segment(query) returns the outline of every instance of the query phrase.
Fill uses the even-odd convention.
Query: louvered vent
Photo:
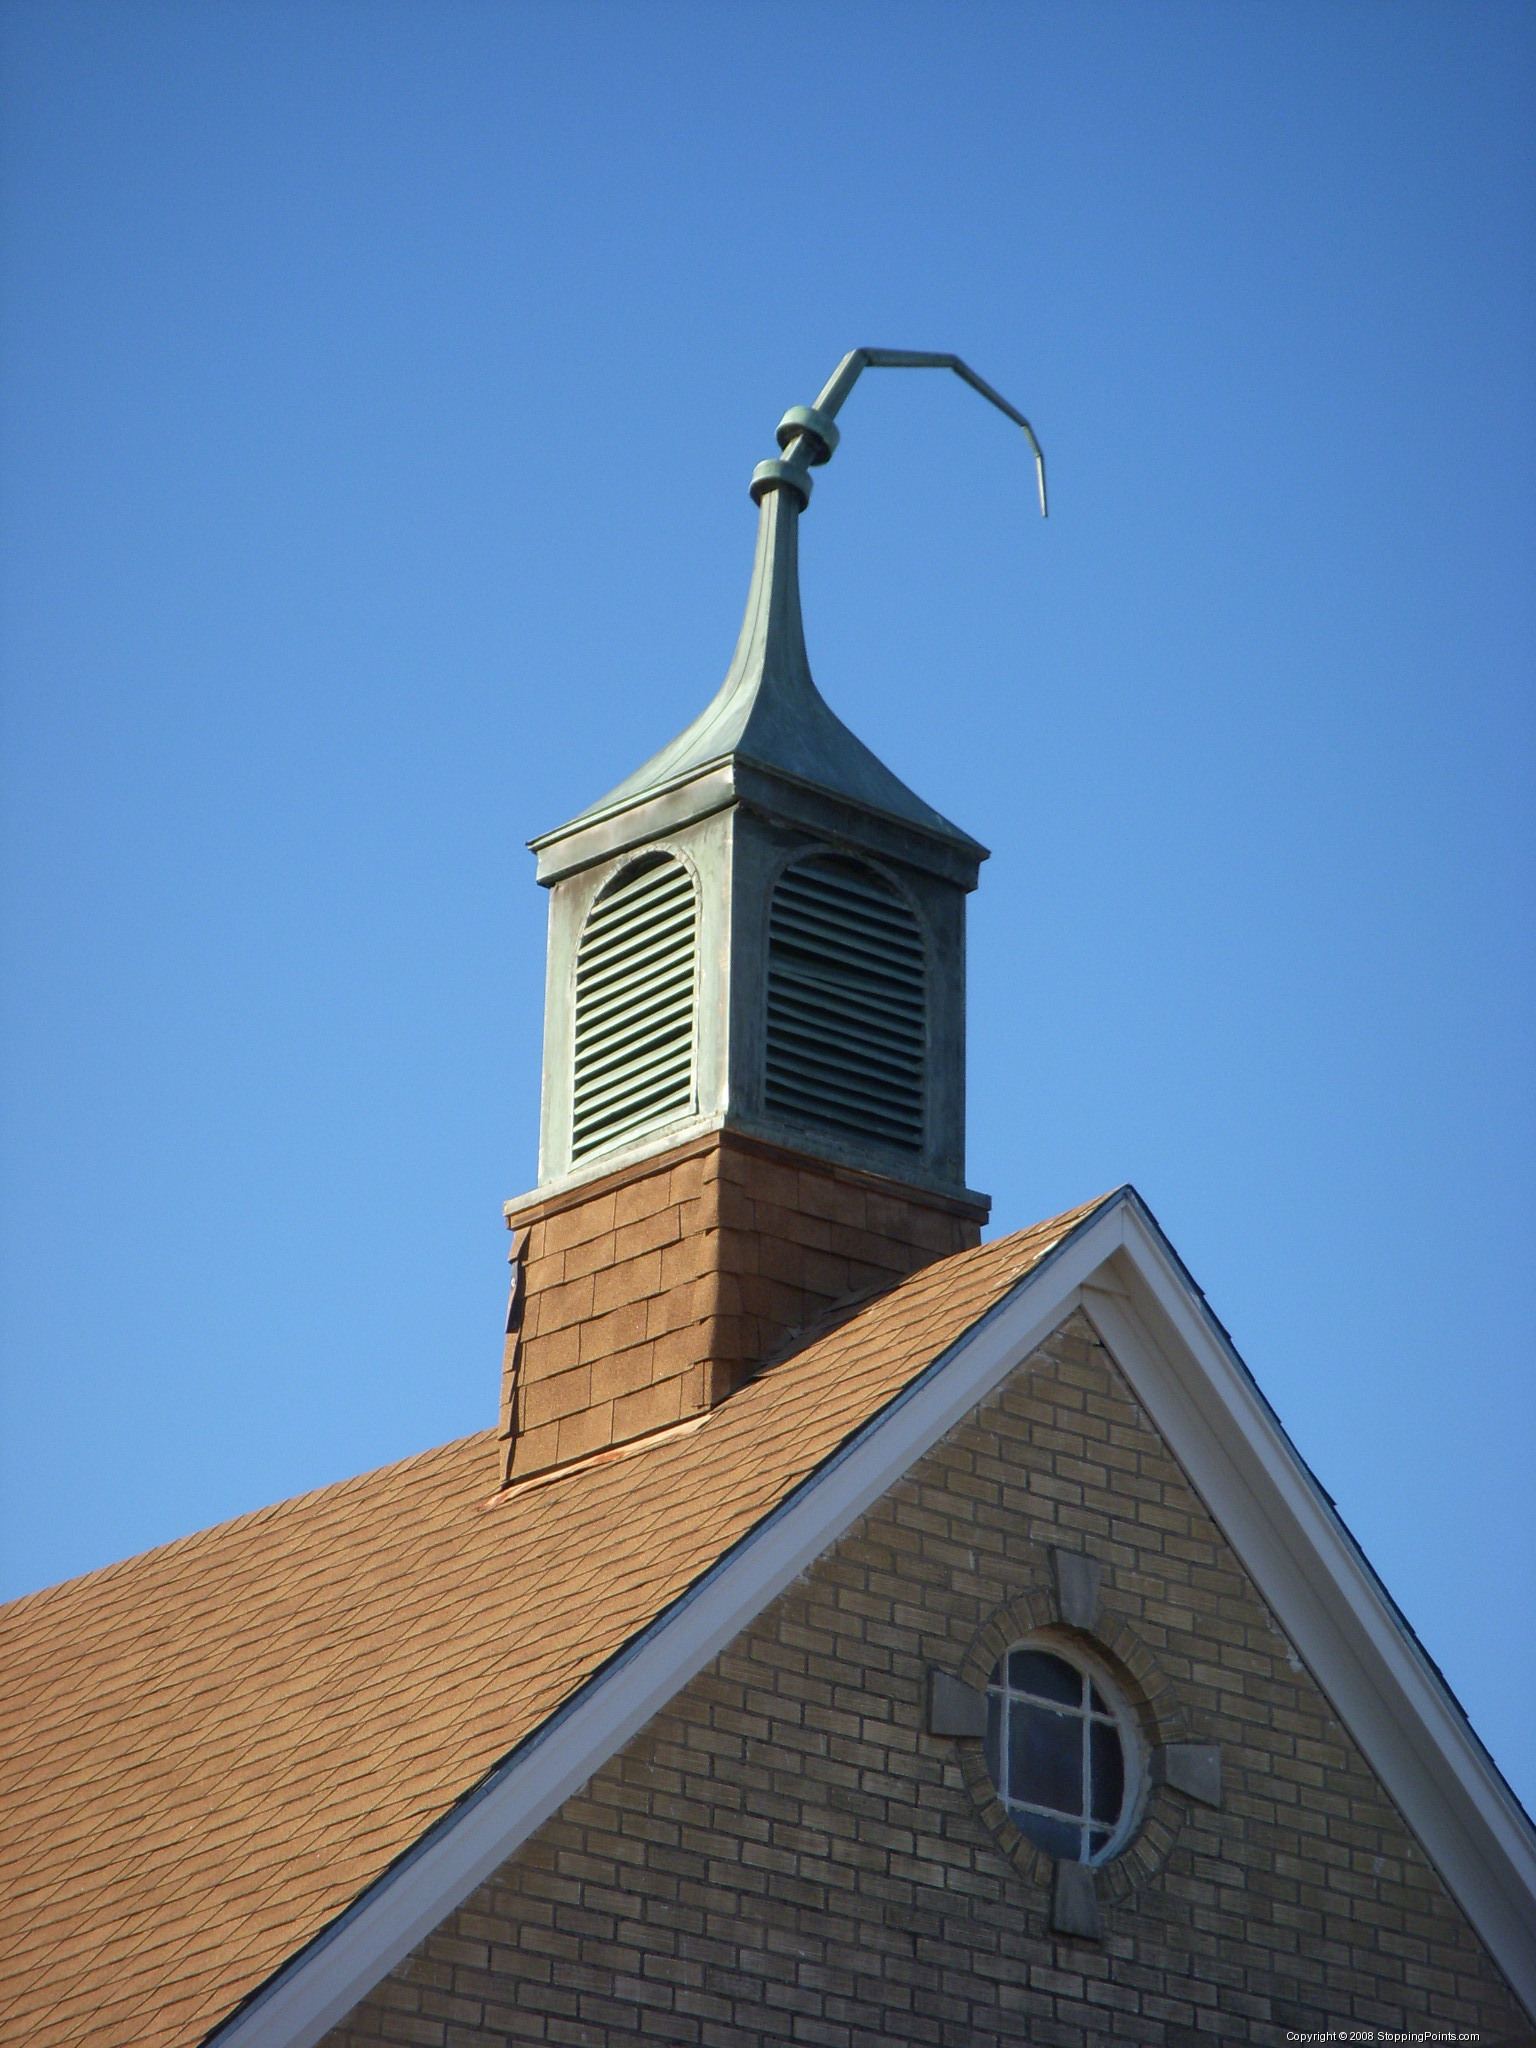
[[[924,1079],[926,1036],[924,948],[915,915],[895,889],[872,870],[851,860],[819,855],[787,868],[775,890],[770,909],[766,1099],[768,1106],[798,1119],[867,1137],[908,1150],[921,1150],[924,1136]]]
[[[693,1108],[696,907],[693,880],[681,862],[666,855],[630,866],[598,899],[588,917],[577,957],[574,1045],[573,1160],[610,1147]]]

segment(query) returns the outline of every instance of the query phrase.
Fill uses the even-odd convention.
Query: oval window
[[[1067,1655],[1058,1643],[1037,1641],[1018,1644],[997,1662],[987,1688],[988,1718],[985,1752],[988,1769],[1012,1823],[1031,1841],[1057,1860],[1098,1864],[1120,1847],[1134,1813],[1136,1745],[1130,1713],[1105,1675]]]

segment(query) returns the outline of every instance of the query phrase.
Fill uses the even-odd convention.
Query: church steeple
[[[535,1332],[511,1336],[503,1426],[513,1474],[623,1440],[717,1400],[784,1329],[849,1287],[891,1277],[974,1238],[989,1206],[964,1180],[965,903],[987,849],[909,790],[834,714],[814,684],[805,645],[798,580],[798,530],[817,469],[837,448],[834,416],[863,367],[949,367],[1020,424],[1035,452],[1044,511],[1044,468],[1029,424],[955,357],[861,349],[846,357],[814,407],[792,407],[777,431],[782,455],[758,465],[750,488],[759,508],[756,551],[741,635],[721,689],[686,730],[586,812],[531,842],[550,903],[539,1187],[507,1212],[534,1235],[554,1217],[707,1155],[714,1182],[741,1176],[744,1156],[789,1173],[811,1212],[873,1205],[889,1235],[863,1231],[866,1257],[829,1256],[812,1276],[745,1290],[729,1259],[775,1257],[728,1241],[720,1221],[688,1302],[629,1316],[627,1352],[690,1327],[684,1368],[662,1377],[636,1359],[601,1421],[574,1376],[546,1416],[529,1379],[577,1374],[579,1362],[535,1375]],[[801,1252],[831,1234],[821,1227],[785,1227]],[[664,1377],[681,1384],[657,1399]]]
[[[568,824],[533,841],[544,879],[546,854],[595,825],[632,811],[655,796],[678,790],[726,762],[738,762],[827,793],[955,845],[979,860],[986,850],[907,788],[830,710],[812,678],[803,630],[798,567],[799,521],[804,508],[796,487],[775,478],[755,480],[760,505],[756,552],[746,606],[734,657],[717,695],[682,733],[599,801]],[[789,463],[759,466],[788,473]]]

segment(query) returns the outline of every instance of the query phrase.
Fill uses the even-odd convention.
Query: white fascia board
[[[1124,1203],[1124,1250],[1081,1291],[1085,1310],[1150,1417],[1442,1878],[1529,2012],[1536,2012],[1536,1832],[1449,1691],[1139,1199]]]
[[[310,2048],[607,1761],[933,1445],[993,1391],[1079,1304],[1081,1285],[1121,1244],[1123,1199],[1115,1199],[1054,1249],[1034,1270],[546,1722],[342,1915],[206,2039],[208,2048]]]
[[[1522,2001],[1536,2009],[1536,1835],[1139,1198],[1128,1188],[1106,1203],[546,1722],[208,2040],[208,2048],[309,2048],[426,1936],[923,1455],[972,1411],[1079,1306],[1084,1306],[1135,1392]]]

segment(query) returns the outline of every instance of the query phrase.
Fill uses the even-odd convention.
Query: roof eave
[[[976,886],[980,863],[990,856],[987,848],[957,828],[937,830],[896,813],[880,809],[737,751],[689,768],[685,773],[607,808],[595,810],[527,842],[537,859],[537,880],[545,886],[694,823],[738,802],[835,839],[848,838],[874,851],[936,873],[968,890]]]

